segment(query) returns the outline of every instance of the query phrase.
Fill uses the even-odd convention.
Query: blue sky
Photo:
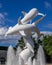
[[[0,28],[4,28],[2,29],[0,29],[0,32],[2,30],[3,32],[3,29],[6,29],[10,26],[14,26],[17,22],[17,18],[18,20],[19,16],[23,16],[22,15],[21,11],[26,11],[27,13],[30,9],[35,8],[37,8],[39,12],[41,12],[45,14],[46,14],[46,16],[44,20],[36,26],[38,27],[40,31],[52,31],[52,0],[0,0]],[[2,33],[1,32],[1,34],[2,34]]]
[[[2,13],[2,14],[6,20],[5,20],[4,24],[0,25],[3,26],[8,26],[8,27],[10,26],[14,26],[17,22],[18,17],[22,15],[21,12],[22,11],[26,11],[27,13],[30,9],[35,8],[36,8],[40,11],[38,12],[41,12],[46,14],[46,18],[38,25],[40,29],[41,30],[48,31],[52,31],[52,0],[0,0],[0,13]],[[41,26],[40,27],[40,25],[41,25]]]

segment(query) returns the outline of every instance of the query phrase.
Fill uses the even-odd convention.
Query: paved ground
[[[52,64],[45,64],[48,65],[52,65]]]
[[[48,65],[52,65],[52,64],[45,64]],[[4,64],[0,64],[1,65],[6,65]]]

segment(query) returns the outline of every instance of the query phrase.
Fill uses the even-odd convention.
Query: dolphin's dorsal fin
[[[18,24],[21,24],[21,15],[18,19]]]
[[[20,12],[25,16],[27,13],[24,11]]]
[[[46,15],[43,16],[39,19],[32,24],[35,25],[35,26],[44,19]]]

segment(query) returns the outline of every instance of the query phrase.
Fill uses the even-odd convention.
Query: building
[[[2,46],[0,46],[0,64],[3,64],[1,65],[5,64],[5,63],[7,59],[7,53],[8,47]],[[15,48],[14,48],[15,50],[17,49]]]
[[[7,51],[8,47],[0,46],[0,64],[5,64],[7,56]]]

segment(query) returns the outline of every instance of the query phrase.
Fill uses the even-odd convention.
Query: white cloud
[[[10,44],[14,44],[14,45],[18,43],[18,41],[20,38],[20,36],[10,36],[6,37],[3,35],[1,35],[0,38],[0,43],[6,44],[4,43]]]
[[[11,25],[14,21],[10,19],[7,18],[8,14],[7,12],[2,12],[4,13],[0,13],[0,27],[7,26],[6,23],[7,21],[7,25],[9,22]]]
[[[50,5],[52,4],[46,1],[44,1],[45,8],[49,9],[49,7],[50,9],[52,5]]]
[[[0,14],[0,17],[3,18],[4,18],[4,16],[1,12]]]
[[[43,34],[45,36],[51,36],[52,34],[52,32],[50,31],[40,31],[40,34]],[[38,38],[37,34],[35,33],[32,37],[36,39]],[[43,35],[42,37],[39,38],[43,39]]]
[[[8,28],[6,27],[1,27],[0,30],[0,40],[2,38],[5,39],[3,38],[8,39],[17,39],[15,40],[20,39],[21,36],[19,35],[8,35],[6,38],[5,35],[6,31],[7,33]],[[1,37],[1,36],[2,36],[3,37]]]
[[[48,36],[47,35],[51,36],[52,34],[52,32],[50,31],[41,31],[42,34],[44,34],[44,36]]]
[[[8,29],[7,27],[4,27],[0,28],[0,43],[5,44],[5,43],[10,44],[14,44],[14,45],[18,43],[18,40],[22,37],[19,35],[11,35],[7,37],[4,36],[6,32]],[[48,31],[41,31],[41,33],[43,33],[45,35],[52,35],[52,32]],[[37,34],[36,33],[34,37],[37,38]]]
[[[4,20],[5,18],[3,14],[1,12],[0,15],[0,25],[4,25]]]
[[[7,29],[6,27],[1,27],[0,30],[0,35],[4,35],[6,33]]]
[[[22,37],[19,35],[12,35],[5,37],[5,34],[8,29],[6,23],[6,22],[13,23],[13,20],[7,18],[8,14],[7,12],[4,12],[0,13],[0,43],[5,44],[5,43],[10,44],[14,44],[18,43],[18,40]]]
[[[14,44],[18,43],[18,41],[20,38],[21,37],[16,35],[12,35],[5,37],[6,30],[7,31],[8,30],[7,25],[5,27],[6,22],[10,22],[8,23],[14,22],[12,20],[7,18],[6,16],[9,14],[5,12],[1,12],[3,13],[0,13],[0,43],[5,44],[5,43],[10,44]]]
[[[18,40],[22,37],[19,35],[12,35],[5,37],[5,34],[8,29],[7,27],[1,27],[0,30],[0,43],[5,44],[5,43],[10,44],[14,44],[14,45],[18,43]]]
[[[12,44],[16,45],[18,42],[18,40],[5,40],[1,39],[3,40],[0,39],[0,43],[3,44],[11,44],[12,46]]]

